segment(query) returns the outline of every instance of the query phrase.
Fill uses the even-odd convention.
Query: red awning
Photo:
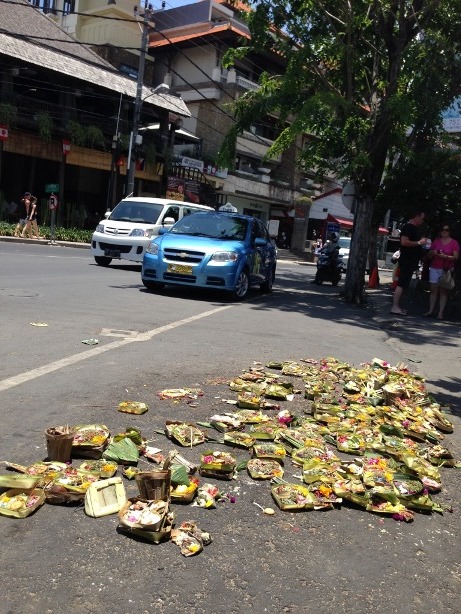
[[[353,220],[349,220],[332,216],[331,214],[328,214],[327,219],[327,221],[331,222],[335,222],[339,224],[341,228],[349,230],[351,230],[353,226]],[[379,227],[378,232],[378,234],[384,235],[390,233],[387,229],[383,227]]]

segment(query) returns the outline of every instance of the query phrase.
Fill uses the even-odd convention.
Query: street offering
[[[442,490],[441,467],[460,468],[444,439],[454,429],[447,413],[428,392],[423,379],[401,364],[394,366],[378,359],[355,367],[330,357],[317,361],[310,359],[272,363],[252,368],[227,384],[237,395],[235,412],[212,413],[208,422],[186,422],[169,420],[155,432],[193,452],[195,446],[207,444],[191,461],[174,450],[164,453],[158,448],[151,448],[139,428],[130,427],[112,437],[107,426],[100,424],[69,426],[64,431],[73,433],[72,454],[90,456],[77,467],[59,461],[38,461],[28,466],[5,462],[8,467],[23,475],[0,475],[0,487],[9,489],[0,496],[0,514],[24,518],[37,510],[43,502],[58,504],[84,503],[87,514],[94,517],[119,513],[118,532],[154,543],[172,539],[185,557],[199,553],[212,539],[191,520],[174,530],[175,514],[170,505],[178,503],[214,510],[220,501],[236,503],[236,497],[210,482],[202,483],[194,474],[197,470],[205,479],[237,480],[239,472],[246,469],[252,479],[269,481],[268,491],[281,511],[327,510],[350,504],[372,513],[391,516],[398,521],[412,522],[415,512],[443,513],[443,508],[431,495]],[[190,402],[190,388],[157,392],[162,402]],[[140,497],[126,498],[121,477],[112,477],[118,468],[127,480],[135,477]],[[303,410],[298,413],[278,404],[263,405],[270,397],[286,404],[296,397]],[[51,427],[45,432],[61,434],[63,427]],[[287,472],[286,459],[291,459],[291,475],[285,479]],[[254,502],[269,516],[275,512]],[[194,389],[194,397],[204,394]]]

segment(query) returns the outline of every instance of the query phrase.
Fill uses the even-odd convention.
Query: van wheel
[[[232,291],[232,295],[235,299],[239,300],[243,300],[246,296],[248,292],[250,283],[249,279],[249,275],[246,270],[242,270],[238,276],[234,290]]]
[[[150,291],[157,291],[162,289],[165,285],[165,284],[157,282],[148,281],[143,279],[142,282],[146,289]]]
[[[105,267],[109,266],[112,260],[112,258],[101,256],[95,256],[94,258],[96,263],[100,266],[104,266]]]
[[[269,293],[272,292],[274,279],[275,279],[275,268],[271,268],[268,272],[267,276],[265,280],[261,285],[260,283],[260,288],[261,292],[265,293]]]

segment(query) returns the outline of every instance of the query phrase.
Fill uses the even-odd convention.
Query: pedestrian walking
[[[26,192],[21,200],[19,205],[17,211],[19,217],[18,222],[14,231],[14,237],[20,237],[27,223],[28,216],[30,203],[31,192]]]
[[[421,211],[413,212],[411,219],[401,228],[400,243],[399,272],[398,283],[394,291],[393,302],[391,310],[391,314],[402,316],[407,316],[407,311],[401,307],[400,303],[405,289],[409,288],[413,274],[418,268],[421,257],[421,249],[425,244],[427,239],[422,236],[420,227],[424,221],[425,213]]]
[[[24,239],[27,233],[29,238],[33,238],[40,239],[38,224],[37,225],[38,209],[37,198],[29,193],[28,199],[25,199],[29,201],[29,205],[28,214],[25,227],[24,227],[21,235]]]
[[[429,282],[430,286],[429,309],[423,316],[435,316],[435,309],[438,298],[439,300],[439,309],[437,319],[444,320],[444,311],[447,303],[449,290],[441,285],[441,278],[444,271],[453,271],[455,264],[459,257],[460,246],[458,242],[450,236],[450,226],[443,225],[437,238],[433,243],[428,254],[429,263]]]

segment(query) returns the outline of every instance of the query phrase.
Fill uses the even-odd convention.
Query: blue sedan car
[[[169,229],[161,229],[158,236],[149,245],[144,256],[141,276],[144,286],[150,290],[158,290],[167,284],[195,287],[221,289],[230,292],[235,299],[241,300],[246,296],[251,285],[258,285],[262,292],[271,292],[275,276],[276,264],[276,249],[271,240],[266,228],[259,219],[237,213],[215,212],[191,213]]]

